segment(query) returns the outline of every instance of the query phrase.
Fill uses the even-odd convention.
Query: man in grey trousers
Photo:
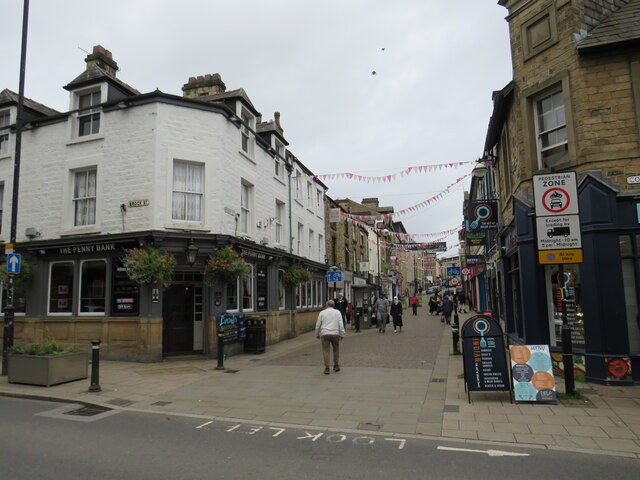
[[[379,329],[379,332],[385,333],[386,329],[386,323],[389,313],[389,303],[386,297],[385,293],[381,293],[375,305],[376,309],[376,316]]]
[[[341,312],[334,308],[335,304],[333,300],[329,300],[326,304],[326,308],[320,312],[317,321],[315,330],[316,334],[316,338],[321,339],[322,349],[325,368],[324,374],[330,374],[330,346],[333,350],[333,354],[334,372],[340,372],[339,359],[339,342],[344,338],[345,332]]]

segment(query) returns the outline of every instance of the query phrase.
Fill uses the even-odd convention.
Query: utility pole
[[[17,109],[14,165],[12,199],[10,237],[10,245],[5,246],[5,250],[12,250],[5,253],[13,253],[12,249],[16,241],[17,219],[19,183],[21,152],[21,142],[23,122],[24,87],[25,79],[28,23],[29,4],[29,0],[24,0],[23,7],[23,21],[20,68],[18,104]],[[7,288],[7,304],[4,309],[3,348],[2,355],[2,375],[8,375],[8,352],[14,341],[14,320],[15,316],[14,295],[14,278],[10,273]]]

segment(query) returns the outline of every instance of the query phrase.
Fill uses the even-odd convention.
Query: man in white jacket
[[[324,374],[330,374],[330,345],[333,349],[334,372],[340,372],[339,359],[339,342],[344,338],[345,330],[342,320],[342,316],[340,312],[334,308],[335,304],[333,300],[329,300],[326,304],[326,308],[319,314],[315,328],[316,338],[321,339],[322,349],[325,367]]]

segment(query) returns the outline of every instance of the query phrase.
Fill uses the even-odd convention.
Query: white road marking
[[[196,429],[199,429],[204,427],[214,422],[212,421],[208,421],[210,422],[207,422],[203,424],[196,427]]]
[[[478,453],[486,454],[489,456],[529,456],[529,454],[525,453],[512,452],[496,450],[482,450],[459,448],[448,447],[442,446],[437,447],[438,450],[453,451],[463,452]]]
[[[389,438],[385,438],[385,440],[399,442],[398,449],[403,449],[406,442],[406,440],[404,439]]]

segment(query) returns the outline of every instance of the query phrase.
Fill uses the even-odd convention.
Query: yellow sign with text
[[[576,263],[583,263],[583,254],[582,249],[561,249],[559,250],[546,250],[538,252],[539,264],[553,264]]]

